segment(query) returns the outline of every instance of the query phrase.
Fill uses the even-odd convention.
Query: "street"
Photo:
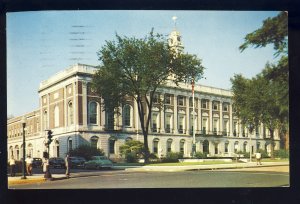
[[[90,189],[134,188],[196,188],[241,187],[272,187],[289,186],[289,166],[281,166],[279,167],[267,167],[253,168],[218,170],[182,171],[184,172],[129,172],[122,170],[100,170],[102,171],[74,169],[71,174],[71,178],[62,180],[52,181],[48,181],[41,183],[9,186],[10,189]],[[63,173],[63,169],[51,169],[51,172],[59,172]]]

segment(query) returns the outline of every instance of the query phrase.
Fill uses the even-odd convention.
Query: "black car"
[[[49,159],[49,166],[55,168],[65,168],[65,163],[64,159],[57,157],[53,157]]]
[[[70,157],[71,163],[71,167],[74,168],[84,168],[84,164],[86,161],[83,157],[79,157],[73,156],[75,157]]]
[[[32,167],[35,168],[42,167],[42,159],[40,158],[32,158],[33,162],[32,160]]]

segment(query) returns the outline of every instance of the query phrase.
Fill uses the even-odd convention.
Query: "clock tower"
[[[181,35],[180,34],[178,30],[177,32],[176,25],[176,21],[177,17],[175,16],[172,18],[174,22],[174,28],[172,32],[170,33],[169,38],[169,45],[171,48],[171,49],[175,50],[175,54],[176,52],[177,54],[181,52],[182,52],[184,47],[183,47],[181,39]]]

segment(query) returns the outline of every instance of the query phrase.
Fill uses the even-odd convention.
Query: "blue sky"
[[[37,109],[39,104],[38,91],[39,83],[73,64],[80,63],[95,65],[99,64],[96,52],[104,45],[106,40],[113,40],[116,32],[122,36],[144,37],[153,27],[155,32],[167,35],[175,28],[171,17],[177,16],[177,29],[181,34],[184,47],[186,52],[197,55],[201,59],[205,69],[205,79],[200,80],[200,84],[227,89],[231,88],[230,78],[236,73],[240,73],[247,77],[253,77],[263,69],[267,61],[274,62],[279,59],[273,57],[274,51],[272,46],[256,49],[250,48],[241,53],[237,48],[243,43],[245,35],[261,27],[263,19],[277,15],[279,11],[38,11],[34,12],[16,12],[7,14],[7,114],[17,116]]]

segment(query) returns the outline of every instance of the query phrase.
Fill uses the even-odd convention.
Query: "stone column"
[[[200,132],[202,125],[202,116],[201,103],[200,96],[198,99],[198,108],[197,115],[198,113],[197,122],[198,122],[197,127],[198,132]]]
[[[64,121],[65,127],[68,127],[69,122],[68,119],[69,114],[68,111],[68,104],[66,94],[67,94],[66,87],[65,85],[63,89],[64,93],[63,99],[64,101]]]
[[[82,109],[83,127],[86,128],[87,126],[87,119],[88,121],[87,117],[88,113],[87,112],[87,84],[88,83],[84,82],[82,84],[82,107],[83,111]],[[98,112],[99,109],[100,111],[100,107],[101,105],[100,103],[97,111],[97,117],[99,118],[97,118],[98,124],[99,125],[101,124],[100,119],[100,112]]]
[[[207,129],[208,133],[209,133],[213,131],[213,115],[212,112],[213,108],[212,104],[213,106],[212,99],[210,99],[209,102],[209,127],[207,128],[208,130]]]
[[[160,123],[160,128],[159,126],[160,130],[160,133],[165,133],[165,119],[164,108],[161,108],[160,113],[160,121],[159,119]],[[162,101],[164,101],[164,99],[163,95],[160,95],[161,102]]]
[[[75,98],[79,95],[77,94],[76,94],[78,86],[77,85],[78,81],[75,81],[73,84],[73,101],[74,107],[73,105],[74,109],[73,107],[74,113],[74,119],[75,129],[76,131],[79,123],[79,118],[77,117],[78,115],[78,109],[79,111],[78,107],[79,108],[77,104],[77,98]]]
[[[230,102],[229,109],[229,118],[230,116],[229,121],[229,127],[230,131],[229,129],[230,132],[230,134],[229,132],[230,136],[233,136],[233,114],[232,109],[232,105]]]
[[[220,127],[219,125],[220,130],[219,130],[222,134],[223,132],[223,101],[220,101],[220,107],[219,105],[220,109]]]
[[[173,120],[173,124],[174,134],[178,134],[178,126],[177,122],[178,124],[177,120],[178,118],[178,114],[177,99],[177,95],[174,94],[174,109],[173,113],[174,111],[173,118],[174,116]]]

